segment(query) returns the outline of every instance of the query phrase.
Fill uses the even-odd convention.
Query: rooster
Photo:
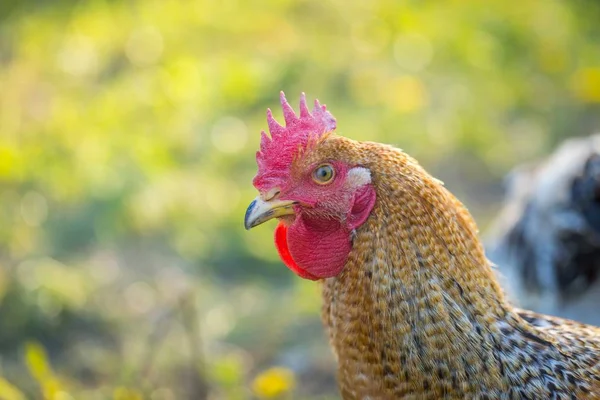
[[[280,219],[275,231],[275,245],[284,264],[302,278],[322,281],[322,317],[338,362],[338,381],[343,399],[429,399],[452,398],[477,399],[571,399],[600,398],[600,328],[513,308],[506,300],[486,257],[473,219],[461,203],[410,156],[390,146],[371,142],[359,142],[336,135],[336,119],[317,100],[311,114],[302,94],[298,116],[281,93],[285,127],[279,124],[268,109],[267,116],[270,137],[263,131],[257,156],[258,172],[253,182],[260,194],[250,205],[245,216],[245,227],[249,229],[273,218]]]

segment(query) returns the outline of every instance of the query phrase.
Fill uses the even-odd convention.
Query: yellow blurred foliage
[[[273,367],[259,374],[253,381],[252,386],[253,391],[259,398],[268,399],[278,398],[292,392],[296,384],[295,377],[292,371],[286,368],[280,367]]]
[[[0,177],[4,180],[8,179],[15,180],[18,178],[18,156],[17,152],[14,148],[7,146],[0,146]]]
[[[576,97],[584,101],[600,103],[600,66],[595,68],[585,68],[577,71],[572,79],[571,86]]]
[[[64,390],[62,382],[55,376],[48,359],[48,355],[42,345],[36,342],[27,342],[25,346],[25,355],[26,363],[30,373],[40,387],[42,391],[44,399],[49,400],[65,400],[70,398],[71,396]]]
[[[5,400],[25,400],[26,398],[24,394],[17,388],[9,382],[4,378],[0,376],[0,399]]]
[[[52,372],[45,349],[37,342],[28,342],[25,346],[25,352],[26,362],[31,375],[39,382],[43,382],[52,376]]]
[[[128,388],[124,387],[119,387],[114,390],[113,399],[114,400],[142,400],[143,396],[141,392],[135,389]]]

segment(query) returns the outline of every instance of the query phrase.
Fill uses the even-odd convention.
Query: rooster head
[[[312,113],[308,109],[304,93],[300,99],[300,114],[296,114],[281,91],[280,98],[286,126],[280,125],[273,117],[271,111],[267,109],[267,119],[270,137],[263,131],[261,135],[261,144],[256,156],[259,171],[252,182],[260,194],[248,207],[245,217],[245,226],[247,230],[274,218],[279,218],[279,223],[275,231],[275,245],[284,263],[300,277],[313,280],[336,276],[342,271],[352,247],[353,232],[366,221],[374,206],[376,198],[370,170],[362,163],[359,155],[347,146],[348,140],[340,141],[334,132],[336,128],[336,119],[316,99]]]

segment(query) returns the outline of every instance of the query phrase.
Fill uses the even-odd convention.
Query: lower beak
[[[246,229],[248,230],[269,220],[275,218],[295,214],[293,206],[298,203],[294,201],[288,200],[278,200],[264,201],[259,196],[250,204],[246,212],[244,224]]]

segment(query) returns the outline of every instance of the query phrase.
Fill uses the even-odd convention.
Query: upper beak
[[[251,202],[246,212],[244,224],[246,229],[248,230],[271,219],[288,215],[292,215],[295,213],[293,207],[297,202],[289,200],[279,200],[275,199],[268,201],[264,201],[260,196]]]

